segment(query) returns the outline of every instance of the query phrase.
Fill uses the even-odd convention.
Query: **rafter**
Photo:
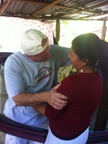
[[[35,16],[35,15],[40,13],[46,10],[47,9],[53,7],[51,6],[56,6],[54,5],[58,3],[62,0],[55,0],[55,1],[49,4],[36,12],[31,16]]]
[[[71,17],[62,17],[50,16],[52,17],[46,16],[39,17],[27,16],[27,17],[19,15],[9,15],[7,16],[6,14],[7,17],[17,17],[27,19],[40,20],[44,21],[45,19],[45,21],[48,20],[59,20],[57,19],[64,20],[80,20],[89,21],[93,19],[91,19],[77,18]],[[95,20],[94,18],[93,20]],[[101,20],[100,18],[99,20]],[[96,18],[96,20],[97,20],[97,19]],[[4,16],[5,16],[5,15],[4,15]]]
[[[3,14],[3,13],[8,6],[9,4],[12,0],[6,0],[5,2],[0,9],[0,15]]]
[[[38,3],[37,4],[47,5],[49,3],[47,2],[43,2],[36,0],[17,0],[16,1],[25,2],[36,3],[34,4]]]

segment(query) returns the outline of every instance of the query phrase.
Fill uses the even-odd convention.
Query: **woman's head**
[[[80,67],[90,66],[94,68],[99,60],[101,53],[101,42],[98,36],[92,33],[88,33],[86,34],[82,34],[76,37],[72,42],[72,48],[71,52],[73,53],[73,57],[75,53],[76,55],[79,59],[82,63],[83,61],[83,65],[78,67],[80,70]],[[73,60],[72,55],[69,56],[71,60],[73,65],[74,65],[74,58]]]

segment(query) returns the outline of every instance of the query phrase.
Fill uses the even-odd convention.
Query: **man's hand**
[[[67,97],[65,95],[61,95],[63,94],[57,92],[57,88],[61,85],[60,84],[51,89],[48,93],[49,93],[47,99],[48,104],[55,108],[56,109],[61,109],[66,105],[67,101]]]

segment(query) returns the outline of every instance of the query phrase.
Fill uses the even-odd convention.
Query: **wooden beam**
[[[9,4],[12,0],[6,0],[5,2],[0,9],[0,15],[2,15],[5,10],[8,6]]]
[[[17,1],[24,2],[28,2],[38,4],[46,5],[50,2],[43,2],[36,0],[15,0]]]
[[[46,10],[47,9],[53,7],[51,6],[56,6],[54,5],[58,3],[62,0],[56,0],[54,1],[41,9],[34,13],[32,16],[36,16],[35,15],[40,13]]]
[[[48,16],[36,17],[30,16],[18,15],[14,15],[10,14],[12,15],[7,14],[9,15],[3,14],[2,16],[10,17],[14,17],[27,19],[40,20],[58,20],[56,19],[63,20],[80,20],[84,21],[82,20],[87,21],[91,21],[91,19],[86,19],[78,18],[66,17],[62,17]],[[96,19],[97,21],[104,21],[100,19],[101,20]],[[95,20],[95,19],[94,19],[94,20]]]

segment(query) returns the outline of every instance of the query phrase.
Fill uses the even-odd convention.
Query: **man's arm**
[[[67,97],[57,92],[56,93],[56,88],[58,87],[56,87],[47,92],[33,93],[21,93],[13,97],[14,101],[15,101],[16,105],[21,106],[33,106],[37,104],[46,102],[50,105],[56,109],[61,109],[66,105],[67,101]]]
[[[56,91],[57,89],[60,85],[59,83],[58,85],[54,87],[54,88],[47,92],[33,93],[22,93],[15,96],[13,98],[16,104],[16,105],[21,106],[28,105],[26,106],[30,105],[28,106],[34,106],[34,105],[46,102],[54,108],[57,109],[61,109],[66,105],[67,101],[67,97]]]
[[[35,93],[24,92],[25,90],[25,83],[26,83],[22,77],[22,70],[19,66],[14,60],[10,58],[5,64],[5,79],[6,89],[9,97],[13,98],[14,101],[16,105],[21,106],[30,106],[45,102],[46,102],[50,105],[56,109],[61,109],[66,103],[66,96],[65,96],[61,94],[56,92],[56,89],[53,89],[47,92],[43,92]]]

